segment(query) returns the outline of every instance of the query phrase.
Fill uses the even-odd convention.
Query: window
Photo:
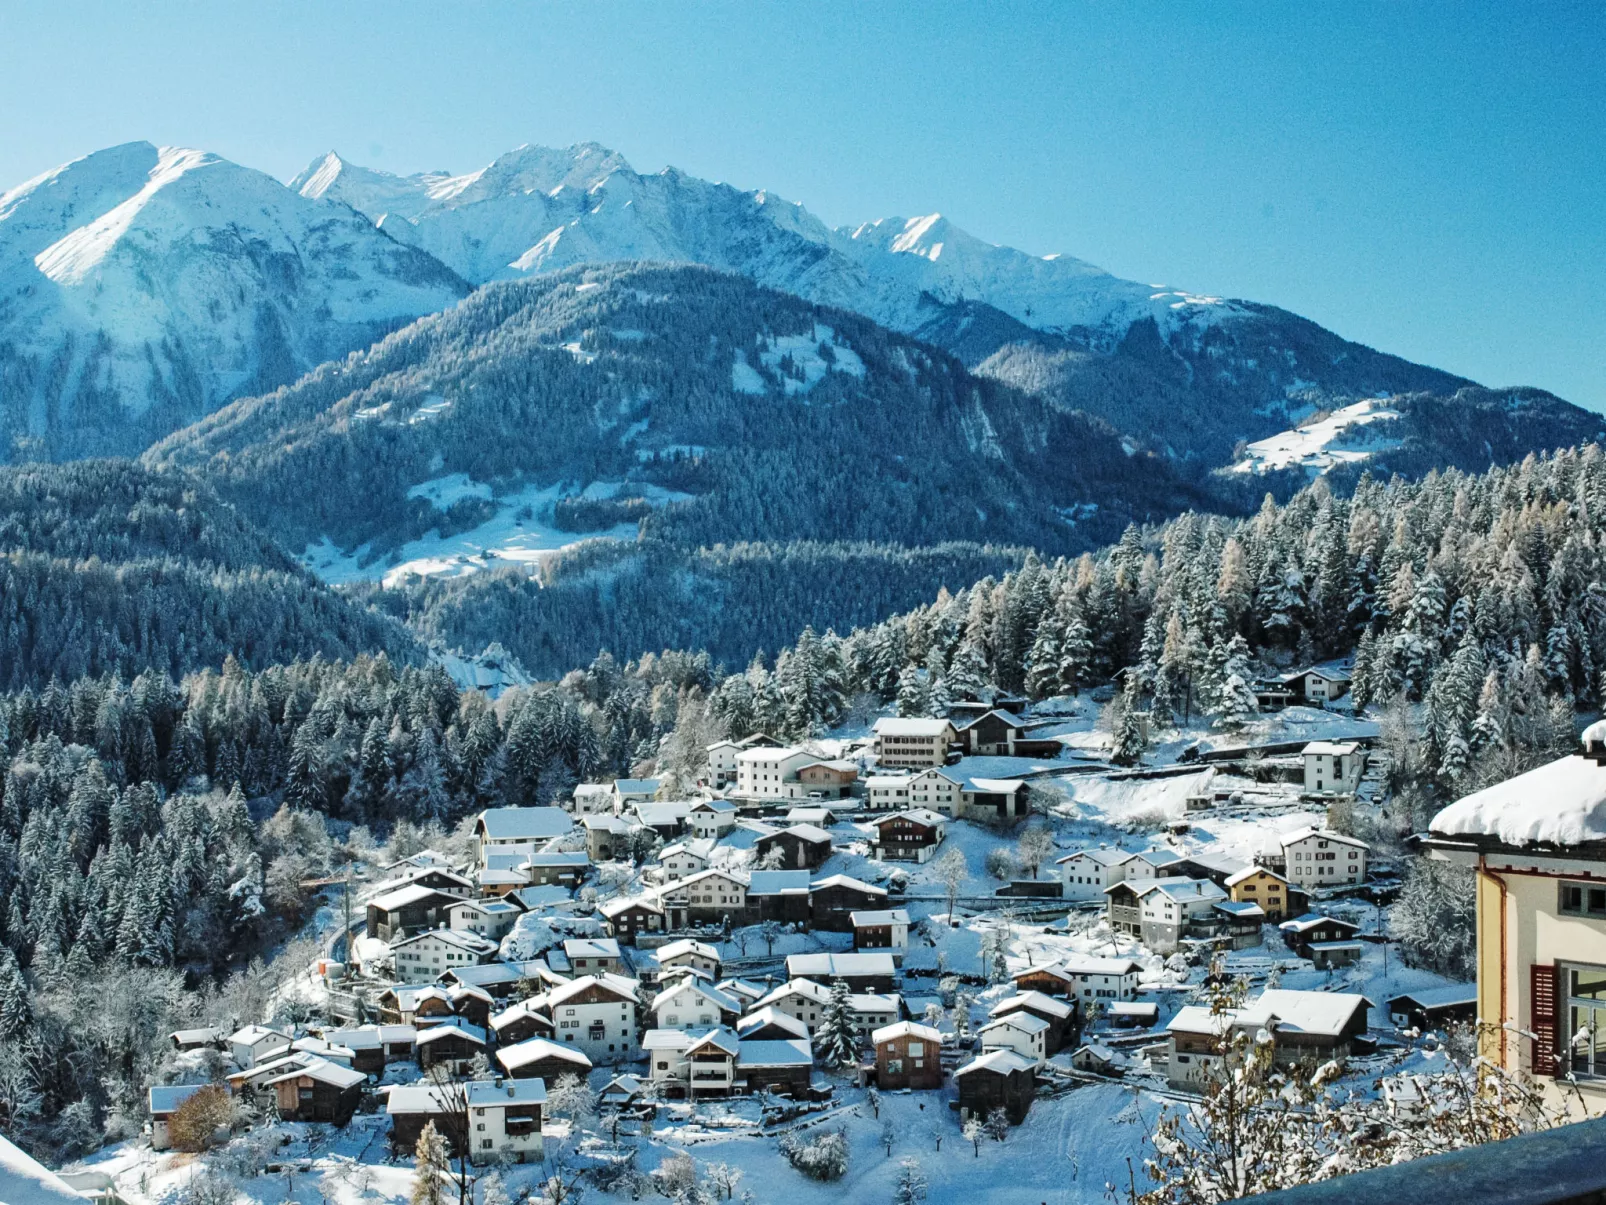
[[[1606,886],[1586,883],[1563,882],[1560,886],[1560,912],[1566,915],[1606,917]]]
[[[1562,967],[1562,972],[1568,991],[1567,1033],[1568,1064],[1573,1073],[1581,1077],[1606,1077],[1606,968],[1577,966]]]

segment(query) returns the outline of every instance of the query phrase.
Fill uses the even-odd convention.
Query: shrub
[[[822,1181],[834,1181],[842,1178],[847,1169],[849,1148],[845,1129],[837,1129],[806,1141],[791,1132],[782,1139],[780,1149],[792,1166],[810,1178]]]

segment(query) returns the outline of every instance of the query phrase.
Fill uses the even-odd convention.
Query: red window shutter
[[[1530,967],[1531,1030],[1535,1036],[1532,1045],[1532,1068],[1534,1074],[1553,1077],[1559,1074],[1559,1045],[1557,1036],[1559,1021],[1557,969],[1553,964],[1535,964]]]

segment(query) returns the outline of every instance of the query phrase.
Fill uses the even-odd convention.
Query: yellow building
[[[1291,901],[1295,895],[1303,901],[1303,893],[1291,888],[1284,877],[1261,866],[1251,866],[1227,878],[1225,885],[1233,902],[1258,904],[1262,909],[1268,921],[1276,922],[1297,914]]]
[[[1594,1114],[1606,1111],[1606,721],[1585,731],[1585,741],[1593,755],[1567,757],[1468,796],[1442,810],[1430,823],[1432,855],[1473,868],[1476,872],[1477,992],[1482,1054],[1497,1065],[1550,1082],[1571,1076],[1579,1092],[1555,1090],[1559,1103]]]

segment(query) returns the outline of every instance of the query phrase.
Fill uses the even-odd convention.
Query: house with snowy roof
[[[1034,1097],[1036,1069],[1040,1064],[1008,1048],[994,1047],[955,1070],[954,1075],[961,1117],[986,1118],[995,1108],[1003,1108],[1012,1126],[1024,1123]]]
[[[1062,883],[1062,898],[1080,901],[1104,901],[1106,888],[1125,879],[1125,868],[1136,856],[1133,852],[1105,846],[1082,849],[1055,859]]]
[[[1358,790],[1366,765],[1367,757],[1365,748],[1356,741],[1340,742],[1322,740],[1311,742],[1304,747],[1301,753],[1303,765],[1305,793],[1313,795],[1352,795]]]
[[[1275,1062],[1284,1066],[1299,1064],[1311,1068],[1327,1061],[1346,1058],[1367,1035],[1369,1000],[1359,994],[1267,988],[1258,998],[1241,1007],[1215,1012],[1207,1006],[1183,1006],[1167,1026],[1169,1084],[1175,1089],[1202,1091],[1222,1059],[1224,1048],[1236,1033],[1247,1033],[1251,1038],[1265,1031],[1273,1040]]]
[[[689,968],[710,979],[719,979],[722,961],[717,949],[709,944],[693,939],[686,938],[668,942],[651,952],[656,975],[660,978],[678,969]]]
[[[818,757],[797,746],[760,746],[742,750],[736,757],[737,772],[734,794],[741,799],[758,802],[806,798],[807,792],[797,777],[798,770],[805,765],[818,761]]]
[[[251,1068],[290,1048],[294,1039],[288,1033],[266,1026],[253,1024],[244,1027],[234,1033],[228,1040],[229,1051],[235,1064],[242,1068]]]
[[[582,783],[574,788],[572,799],[572,811],[578,816],[612,813],[613,808],[614,792],[612,783]]]
[[[722,799],[700,800],[691,806],[687,815],[687,824],[694,836],[698,838],[716,840],[735,827],[738,817],[738,810],[732,802]]]
[[[957,814],[966,818],[987,820],[996,819],[1002,821],[1024,817],[1029,811],[1030,790],[1025,780],[970,777],[962,781],[960,791],[960,809]]]
[[[957,732],[952,722],[946,719],[930,719],[910,717],[883,717],[873,724],[875,754],[879,767],[920,769],[943,766],[948,762],[957,740]]]
[[[777,860],[776,869],[818,869],[830,858],[833,846],[831,834],[813,825],[798,824],[760,836],[754,847],[760,865]]]
[[[1583,731],[1580,751],[1459,799],[1432,817],[1427,842],[1431,855],[1474,870],[1477,924],[1477,1015],[1484,1023],[1479,1034],[1480,1054],[1493,1064],[1537,1077],[1553,1102],[1576,1114],[1606,1112],[1606,991],[1599,986],[1606,981],[1606,723],[1597,721]],[[1557,1079],[1570,1080],[1578,1089],[1558,1090]]]
[[[454,967],[484,964],[497,957],[498,942],[474,932],[455,929],[432,929],[391,942],[389,949],[397,977],[404,981],[435,979],[443,972]]]
[[[483,866],[485,854],[494,851],[531,853],[546,842],[569,832],[573,824],[571,814],[557,807],[502,807],[487,809],[477,818],[474,828],[476,855]]]
[[[825,984],[840,979],[856,990],[871,992],[890,992],[896,972],[891,953],[877,952],[852,953],[821,952],[789,955],[786,960],[788,980],[811,979]]]
[[[635,1038],[640,1006],[638,982],[612,973],[586,975],[550,989],[545,995],[546,1009],[554,1022],[554,1041],[581,1049],[594,1064],[614,1063],[635,1057]]]
[[[432,928],[444,922],[450,909],[461,901],[460,897],[416,882],[388,891],[368,901],[366,907],[366,936],[384,942]]]
[[[1074,1036],[1076,1028],[1076,1003],[1072,1000],[1059,1000],[1041,992],[1031,990],[1017,991],[1015,995],[1006,997],[994,1004],[989,1011],[990,1017],[996,1018],[1017,1012],[1024,1012],[1045,1022],[1049,1027],[1045,1033],[1045,1054],[1051,1058]]]
[[[1281,836],[1282,866],[1281,871],[1292,885],[1307,890],[1357,885],[1366,881],[1369,847],[1365,841],[1326,829],[1303,828]]]
[[[872,819],[868,824],[876,833],[871,845],[872,857],[878,860],[909,861],[924,863],[934,857],[946,836],[948,817],[933,810],[922,808],[902,808],[888,815]]]
[[[1139,937],[1145,947],[1157,954],[1168,955],[1180,949],[1186,939],[1212,937],[1218,929],[1215,905],[1229,900],[1226,891],[1210,880],[1175,877],[1119,884],[1110,889],[1111,898],[1125,890],[1133,891],[1137,902]]]
[[[630,810],[635,804],[650,801],[656,797],[662,785],[662,781],[656,778],[640,779],[621,778],[615,780],[612,786],[613,812],[621,815]]]
[[[1014,1011],[994,1017],[976,1031],[983,1050],[1009,1049],[1030,1061],[1039,1068],[1047,1059],[1047,1035],[1051,1027],[1050,1023],[1024,1011]]]

